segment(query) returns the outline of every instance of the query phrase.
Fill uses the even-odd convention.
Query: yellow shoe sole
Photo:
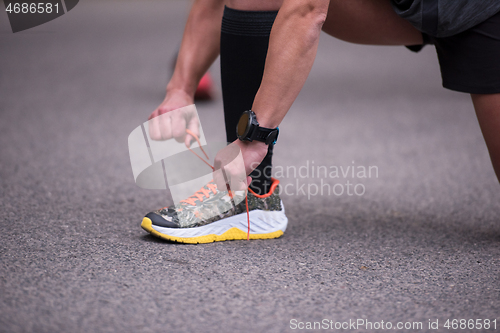
[[[181,243],[194,244],[212,243],[212,242],[232,240],[247,240],[247,233],[235,227],[229,229],[220,235],[214,234],[210,234],[194,237],[181,237],[169,235],[158,231],[153,228],[152,221],[146,217],[142,219],[141,227],[146,231],[157,237],[167,240]],[[284,233],[281,229],[270,233],[254,234],[250,233],[250,239],[271,239],[281,237]]]

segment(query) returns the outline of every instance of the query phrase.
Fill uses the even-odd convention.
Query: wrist
[[[166,93],[167,96],[176,95],[181,95],[186,98],[193,100],[194,100],[194,92],[190,92],[189,90],[181,88],[175,87],[171,87],[167,86]]]
[[[196,83],[190,82],[186,80],[178,80],[173,77],[168,84],[166,88],[166,90],[167,94],[172,93],[182,93],[190,97],[190,98],[194,98],[195,92],[197,87]]]
[[[257,119],[259,123],[259,126],[264,128],[273,129],[277,128],[279,125],[279,123],[273,120],[268,117],[265,117],[264,115],[256,113],[255,111]]]
[[[248,149],[255,150],[266,150],[267,152],[268,147],[264,142],[258,141],[255,140],[251,142],[249,141],[243,141],[239,139],[236,139],[236,143],[240,148],[240,150],[244,150]]]

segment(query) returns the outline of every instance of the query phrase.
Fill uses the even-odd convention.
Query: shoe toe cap
[[[162,227],[171,228],[179,228],[180,226],[179,224],[173,221],[173,218],[171,222],[167,220],[157,213],[151,212],[152,213],[148,213],[145,217],[149,218],[152,222],[152,224]]]

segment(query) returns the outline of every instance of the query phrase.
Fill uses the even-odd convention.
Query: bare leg
[[[383,45],[413,45],[422,44],[422,34],[408,22],[397,15],[392,8],[389,0],[331,0],[327,18],[323,27],[323,31],[337,38],[348,42],[360,44]]]
[[[279,10],[282,4],[283,0],[227,0],[227,6],[233,9],[243,10],[248,11],[270,11]]]
[[[416,45],[422,43],[422,37],[421,33],[405,20],[399,17],[392,8],[389,0],[331,0],[326,21],[323,26],[323,31],[339,39],[353,43],[379,45]],[[228,0],[227,4],[230,8],[242,10],[277,10],[281,7],[283,0]]]
[[[474,94],[471,95],[481,129],[488,148],[495,172],[500,182],[500,94],[494,94],[486,95]]]
[[[352,43],[382,45],[414,45],[422,43],[422,34],[393,11],[388,0],[331,0],[327,19],[322,30],[335,37]],[[481,129],[486,142],[497,178],[500,182],[500,94],[471,95]]]

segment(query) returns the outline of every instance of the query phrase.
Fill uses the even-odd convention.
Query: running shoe
[[[175,242],[196,244],[218,241],[250,239],[265,239],[278,238],[285,232],[288,220],[285,214],[285,210],[279,195],[279,183],[278,179],[272,179],[272,184],[268,193],[260,196],[248,188],[247,198],[237,196],[244,196],[244,192],[237,193],[218,190],[216,184],[210,182],[190,197],[173,206],[164,208],[147,214],[143,219],[141,227],[152,235]]]

